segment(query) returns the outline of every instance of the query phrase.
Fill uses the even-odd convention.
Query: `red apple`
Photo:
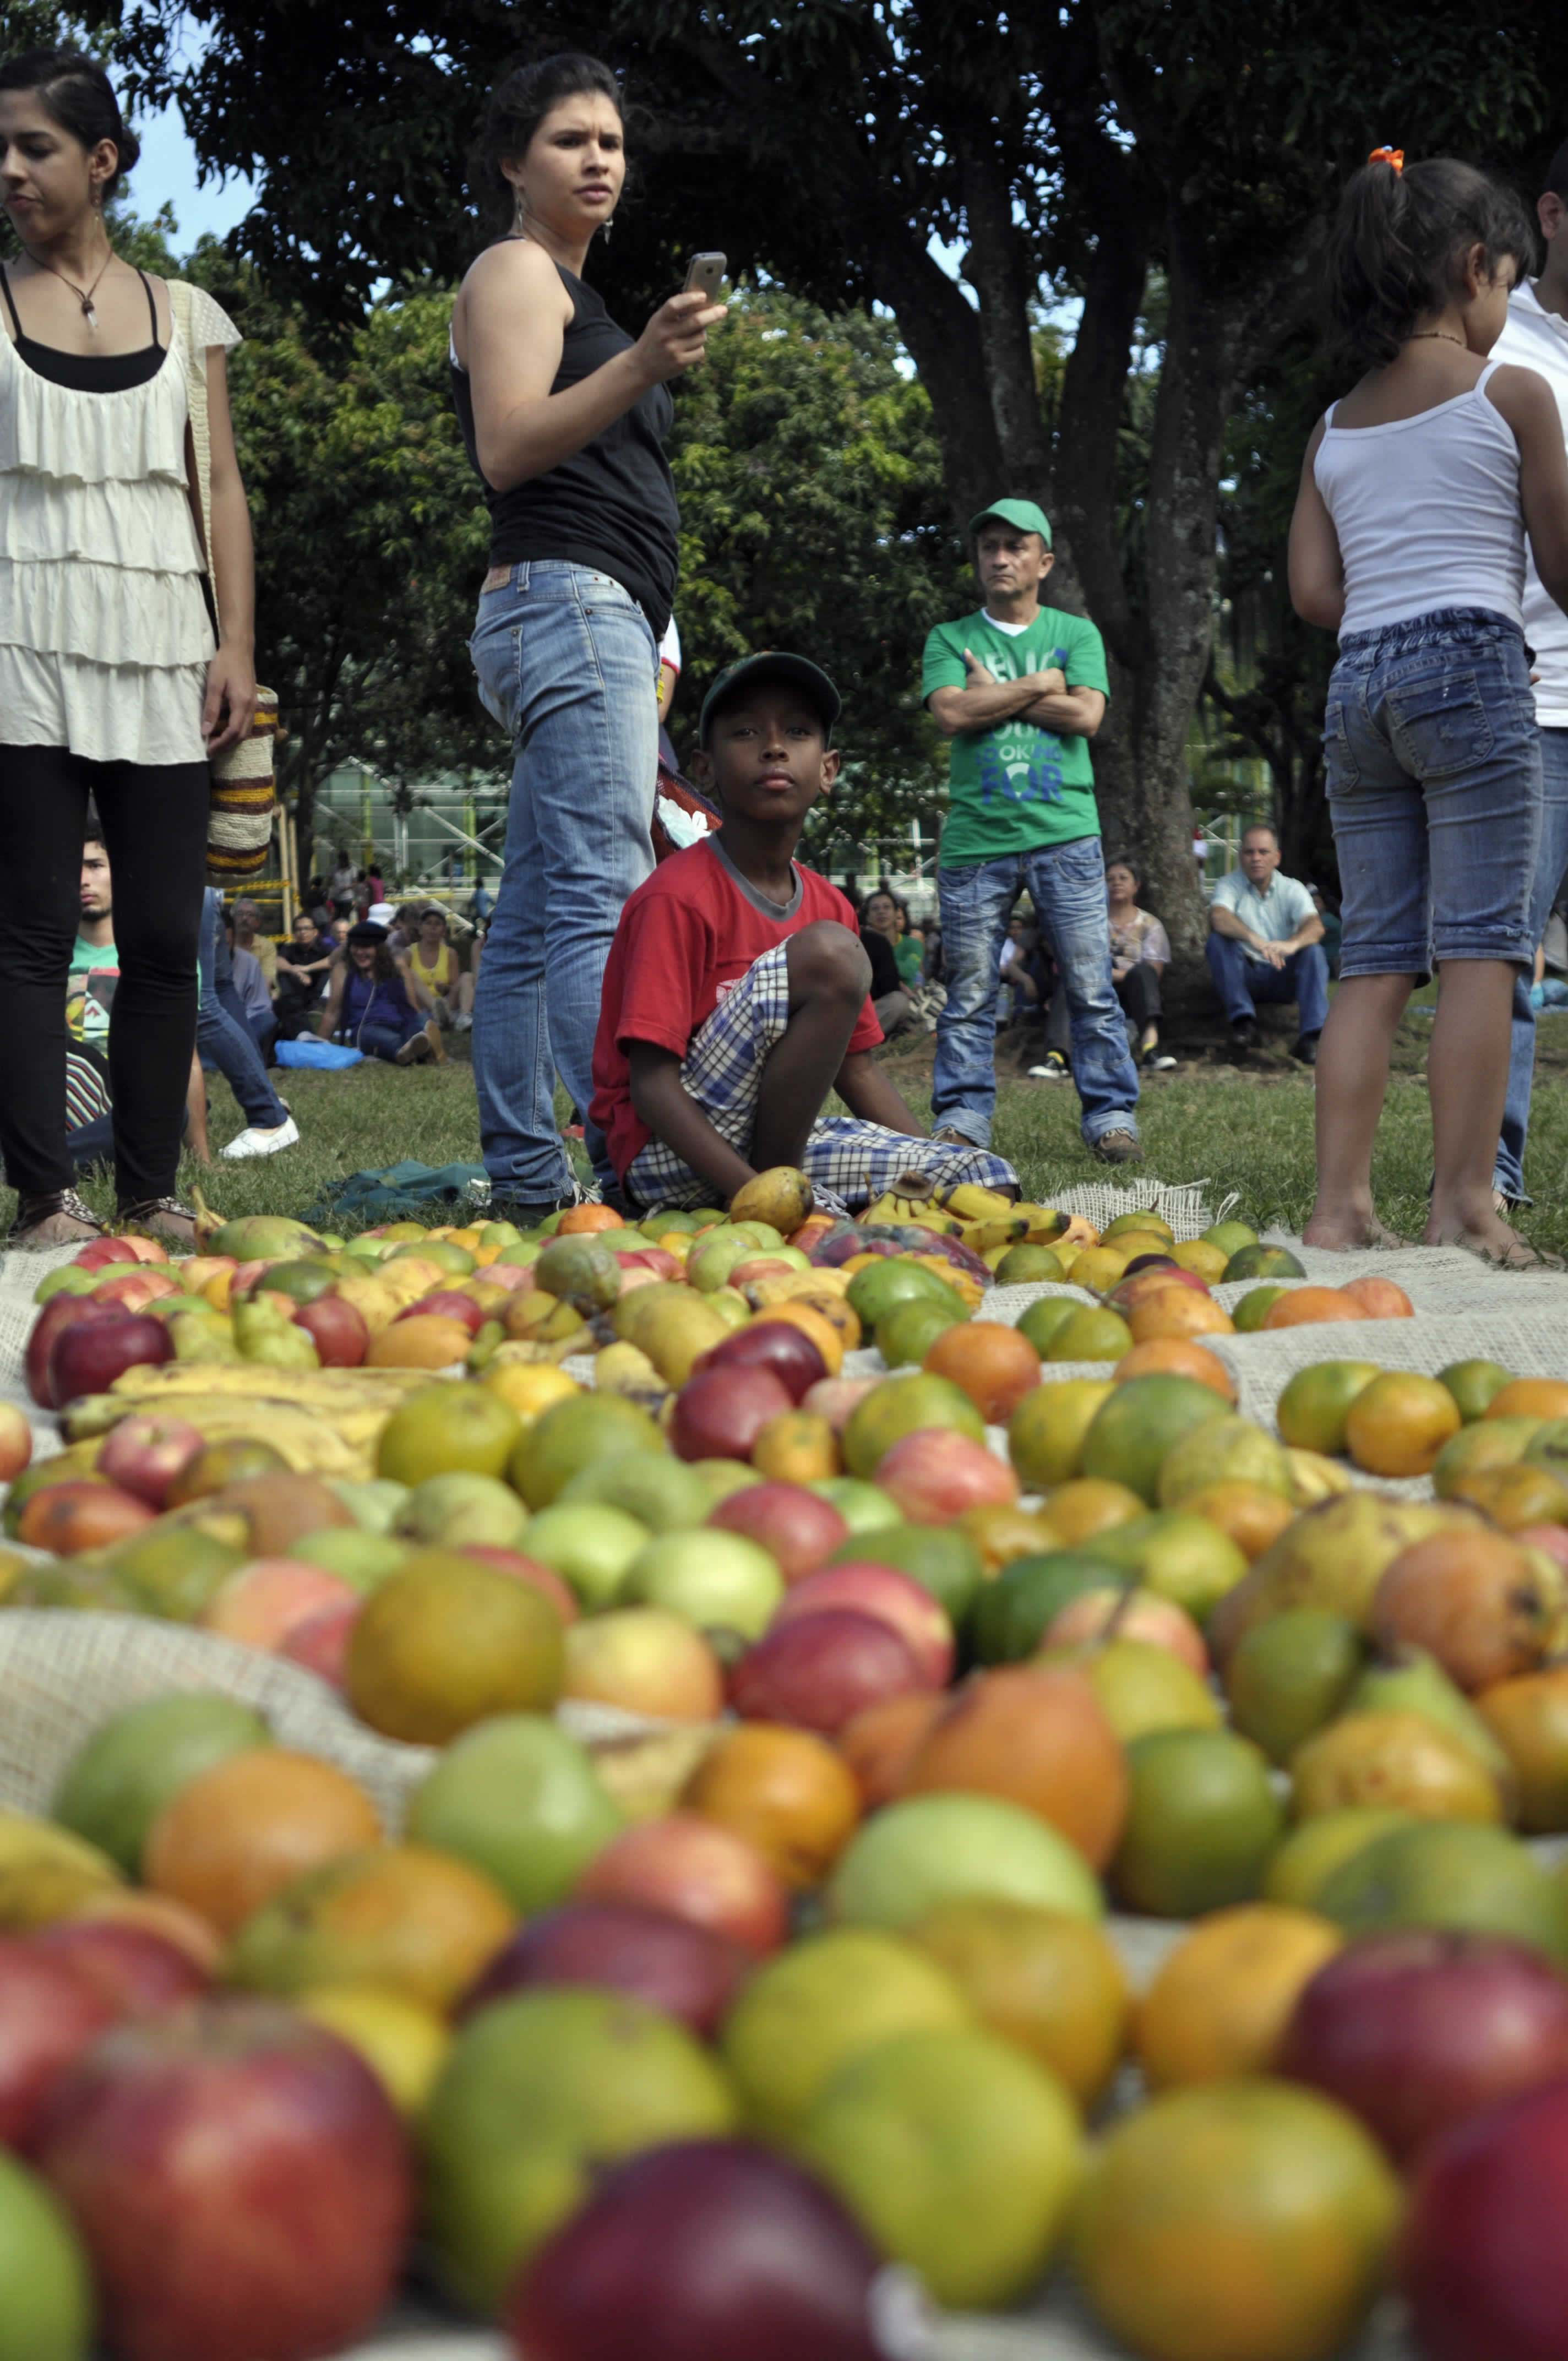
[[[1113,1308],[1124,1312],[1168,1284],[1178,1284],[1206,1294],[1210,1292],[1208,1285],[1198,1274],[1174,1263],[1157,1259],[1142,1269],[1126,1268],[1113,1288],[1106,1291],[1102,1301]]]
[[[770,1369],[788,1389],[794,1402],[799,1404],[810,1388],[827,1378],[826,1364],[818,1347],[804,1331],[784,1321],[760,1321],[736,1329],[699,1359],[693,1373],[723,1367],[762,1366]]]
[[[1407,2166],[1439,2135],[1494,2103],[1568,2074],[1568,1983],[1555,1966],[1530,1948],[1491,1936],[1421,1929],[1365,1937],[1326,1963],[1305,1985],[1276,2061],[1277,2072],[1311,2084],[1360,2116],[1400,2166]]]
[[[1559,2081],[1487,2110],[1453,2128],[1429,2151],[1416,2178],[1397,2257],[1397,2279],[1410,2308],[1415,2344],[1425,2361],[1562,2361],[1568,2349],[1568,2243],[1562,2233],[1568,2217],[1568,2081]]]
[[[435,1290],[396,1313],[395,1319],[399,1321],[431,1313],[456,1319],[468,1329],[470,1335],[477,1334],[486,1316],[484,1310],[473,1298],[455,1290]]]
[[[53,2087],[80,2054],[122,2013],[119,2004],[79,1963],[49,1957],[33,1942],[0,1936],[0,2141],[12,2147],[27,2147]]]
[[[759,1433],[768,1421],[795,1408],[794,1398],[779,1378],[765,1367],[743,1366],[709,1368],[690,1376],[676,1396],[670,1428],[671,1445],[677,1455],[688,1461],[715,1458],[749,1461]]]
[[[768,1549],[778,1562],[786,1583],[792,1584],[818,1566],[849,1535],[848,1524],[836,1508],[803,1486],[783,1481],[766,1481],[735,1490],[710,1512],[706,1521],[712,1526],[748,1536]]]
[[[858,1404],[883,1379],[870,1376],[861,1378],[825,1378],[812,1384],[802,1398],[800,1406],[807,1411],[825,1417],[835,1435],[841,1435]]]
[[[1519,1544],[1542,1550],[1561,1565],[1568,1568],[1568,1524],[1544,1523],[1533,1525],[1515,1532],[1512,1537]]]
[[[770,1861],[747,1839],[695,1814],[678,1812],[634,1824],[611,1839],[577,1878],[576,1898],[629,1902],[688,1920],[729,1938],[753,1955],[767,1955],[784,1944],[789,1927],[789,1892]]]
[[[194,1426],[175,1417],[138,1414],[120,1421],[106,1436],[95,1461],[95,1472],[160,1510],[164,1506],[170,1488],[179,1472],[204,1447],[204,1435]]]
[[[1126,1591],[1113,1586],[1077,1593],[1047,1625],[1041,1645],[1051,1649],[1091,1644],[1102,1639],[1114,1618],[1115,1636],[1161,1647],[1181,1659],[1202,1679],[1208,1678],[1212,1667],[1202,1632],[1190,1615],[1179,1604],[1149,1590],[1134,1590],[1129,1600]]]
[[[99,1302],[94,1296],[77,1296],[61,1293],[49,1299],[30,1330],[24,1354],[24,1371],[29,1395],[39,1406],[51,1409],[55,1406],[49,1389],[48,1364],[54,1340],[64,1328],[81,1323],[107,1321],[120,1316],[114,1306]]]
[[[74,1323],[56,1338],[49,1351],[48,1376],[53,1407],[60,1409],[85,1395],[107,1391],[115,1378],[131,1366],[159,1364],[173,1357],[173,1344],[167,1325],[148,1313],[123,1313],[116,1311],[102,1323]]]
[[[678,1279],[681,1275],[682,1267],[677,1258],[663,1249],[652,1246],[637,1249],[611,1249],[615,1259],[623,1268],[639,1268],[652,1272],[655,1276],[665,1279]]]
[[[731,1669],[729,1700],[743,1719],[787,1723],[831,1735],[864,1708],[888,1697],[929,1687],[907,1642],[884,1620],[855,1611],[834,1609],[775,1624]]]
[[[137,1311],[164,1296],[181,1294],[185,1292],[168,1271],[138,1267],[125,1270],[116,1270],[96,1284],[93,1290],[94,1300],[116,1303],[126,1310]]]
[[[369,1330],[356,1306],[333,1294],[323,1294],[309,1303],[293,1305],[293,1323],[306,1331],[314,1341],[322,1367],[359,1367],[369,1346]]]
[[[677,2019],[701,2038],[712,2037],[754,1961],[750,1950],[711,1927],[626,1900],[576,1900],[534,1918],[517,1930],[486,1968],[461,2004],[464,2016],[517,1990],[564,1984],[588,1984],[621,1991]]]
[[[349,2045],[291,2011],[265,2002],[228,1997],[200,2002],[106,2035],[56,2091],[37,2146],[39,2166],[72,2214],[87,2247],[117,2354],[131,2361],[297,2361],[345,2348],[369,2333],[397,2288],[412,2210],[411,2175],[403,2129],[379,2081]]]
[[[346,1654],[353,1630],[366,1601],[356,1593],[352,1598],[334,1600],[289,1627],[274,1652],[340,1689],[344,1686]]]
[[[31,1428],[26,1416],[18,1407],[11,1403],[0,1402],[0,1483],[8,1483],[28,1465],[31,1459],[33,1437]]]
[[[176,1941],[145,1926],[106,1917],[60,1920],[27,1938],[32,1949],[79,1972],[99,1991],[116,2016],[151,2015],[194,1997],[210,1987],[212,1979]]]
[[[576,1598],[564,1577],[552,1568],[521,1553],[488,1544],[464,1544],[456,1554],[493,1565],[539,1591],[555,1609],[564,1626],[577,1620],[580,1611]]]
[[[543,2361],[879,2361],[894,2348],[873,2332],[873,2289],[883,2275],[882,2258],[831,2191],[795,2164],[747,2141],[675,2143],[646,2151],[604,2173],[585,2202],[533,2257],[512,2290],[506,2313],[513,2350]]]
[[[133,1258],[143,1264],[168,1264],[170,1257],[163,1245],[149,1236],[131,1235],[123,1237],[120,1242],[128,1248]]]
[[[1016,1476],[1007,1460],[950,1427],[912,1431],[892,1445],[876,1466],[875,1481],[894,1501],[906,1521],[947,1526],[969,1509],[1016,1501],[1019,1490]]]
[[[809,1574],[793,1586],[773,1618],[772,1630],[816,1613],[842,1609],[883,1620],[904,1641],[920,1670],[922,1687],[945,1688],[953,1673],[955,1644],[952,1622],[930,1592],[908,1576],[873,1562],[850,1560]]]
[[[741,1290],[768,1279],[790,1276],[795,1266],[764,1251],[746,1257],[732,1267],[726,1284]]]
[[[113,1236],[101,1236],[89,1241],[71,1258],[73,1266],[92,1272],[114,1263],[134,1264],[141,1259],[128,1240]]]

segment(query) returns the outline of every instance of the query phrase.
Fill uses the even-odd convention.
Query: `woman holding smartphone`
[[[667,382],[704,358],[706,333],[723,314],[700,290],[670,298],[635,340],[616,324],[582,275],[594,235],[608,228],[625,180],[626,154],[619,84],[602,62],[569,53],[511,72],[492,94],[470,166],[470,181],[495,210],[501,235],[472,266],[455,304],[451,354],[455,402],[492,516],[491,558],[471,646],[484,704],[512,735],[514,768],[504,867],[476,997],[473,1043],[483,1155],[493,1185],[492,1212],[531,1228],[577,1193],[553,1110],[556,1070],[579,1106],[592,1097],[591,1055],[606,958],[623,902],[653,866],[649,833],[657,755],[658,648],[671,613],[676,574],[678,511],[663,443],[674,418]],[[598,1173],[610,1177],[603,1141],[592,1133],[587,1143]]]

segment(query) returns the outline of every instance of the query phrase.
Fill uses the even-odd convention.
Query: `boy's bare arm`
[[[927,1137],[927,1130],[909,1109],[882,1067],[865,1051],[848,1054],[834,1082],[838,1093],[855,1116],[913,1137]]]
[[[672,1051],[652,1043],[634,1041],[629,1045],[630,1100],[635,1114],[658,1140],[714,1186],[723,1202],[756,1175],[753,1169],[726,1142],[680,1082],[680,1059]]]

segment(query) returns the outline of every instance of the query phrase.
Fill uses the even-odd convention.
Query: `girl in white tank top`
[[[1521,610],[1526,531],[1543,582],[1568,607],[1568,460],[1553,393],[1532,370],[1489,363],[1512,285],[1534,257],[1531,227],[1513,193],[1467,166],[1443,159],[1403,169],[1402,154],[1380,148],[1346,188],[1330,248],[1330,298],[1336,328],[1367,373],[1321,420],[1309,442],[1290,537],[1289,580],[1297,612],[1341,635],[1324,727],[1326,777],[1341,874],[1343,928],[1341,982],[1320,1046],[1317,1071],[1317,1195],[1306,1242],[1335,1249],[1401,1243],[1376,1221],[1369,1176],[1393,1037],[1413,985],[1433,966],[1442,975],[1429,1060],[1435,1177],[1424,1237],[1512,1264],[1541,1260],[1499,1215],[1491,1180],[1507,1085],[1514,973],[1533,958],[1529,915],[1542,789]]]

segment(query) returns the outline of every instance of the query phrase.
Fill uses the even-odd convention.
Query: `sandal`
[[[105,1224],[74,1190],[69,1189],[34,1197],[18,1196],[16,1217],[5,1240],[6,1246],[25,1251],[47,1250],[68,1245],[86,1243],[89,1239],[105,1235]],[[78,1226],[62,1230],[54,1226],[62,1221]]]
[[[197,1242],[197,1214],[195,1210],[172,1195],[118,1207],[115,1218],[118,1230],[140,1230],[167,1243],[193,1247]]]

